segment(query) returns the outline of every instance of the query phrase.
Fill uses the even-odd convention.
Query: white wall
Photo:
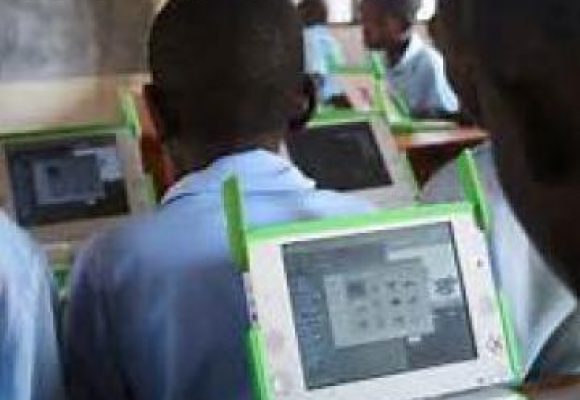
[[[148,78],[144,74],[132,75],[116,75],[75,77],[71,78],[61,77],[56,70],[55,77],[45,76],[36,76],[29,79],[22,77],[16,79],[6,79],[0,80],[0,132],[9,132],[15,130],[31,129],[46,126],[99,122],[109,122],[118,118],[118,87],[137,87]],[[112,7],[126,7],[126,4],[135,0],[111,0]],[[59,31],[55,25],[50,31],[58,33],[51,40],[56,40],[59,35],[68,36],[67,31]],[[166,0],[150,0],[155,8]],[[95,26],[86,26],[87,31],[91,34]],[[122,46],[118,45],[114,50],[122,53]],[[0,49],[2,45],[2,30],[0,26]],[[91,0],[98,4],[104,4],[103,0]],[[7,66],[0,60],[0,69]],[[16,32],[26,38],[27,33]],[[67,2],[59,2],[59,7]],[[10,4],[20,4],[16,1]],[[63,63],[71,61],[64,59]],[[5,11],[1,5],[1,12]],[[128,22],[128,29],[132,29]]]
[[[329,14],[329,23],[350,23],[354,20],[353,9],[353,0],[326,0],[328,8]]]

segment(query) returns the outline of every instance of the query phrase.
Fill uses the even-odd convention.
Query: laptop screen
[[[438,223],[424,226],[394,229],[284,245],[283,256],[306,387],[311,390],[346,383],[375,378],[476,359],[477,354],[451,227],[449,223]]]
[[[373,133],[371,125],[367,122],[350,123],[309,129],[306,133],[293,135],[287,141],[287,146],[290,157],[303,172],[317,182],[319,188],[342,191],[349,191],[366,189],[392,185],[392,178],[384,161]]]
[[[129,212],[124,173],[115,135],[72,138],[10,144],[6,146],[6,154],[16,216],[20,224],[29,227],[66,222],[82,219],[121,215]]]

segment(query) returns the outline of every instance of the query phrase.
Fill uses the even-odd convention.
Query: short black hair
[[[286,128],[292,112],[289,99],[291,92],[301,85],[303,66],[301,23],[295,7],[287,0],[170,0],[156,17],[151,30],[149,42],[149,61],[153,82],[166,103],[160,109],[162,119],[172,120],[172,129],[189,131],[180,134],[194,135],[196,140],[204,140],[208,142],[224,140],[225,135],[236,135],[238,139],[280,130]]]
[[[400,20],[409,25],[415,24],[417,21],[417,14],[421,6],[421,0],[370,0],[376,3],[384,14],[388,14]]]
[[[298,8],[303,22],[305,26],[309,26],[317,24],[326,24],[328,21],[328,11],[327,6],[324,0],[304,0],[298,4]]]

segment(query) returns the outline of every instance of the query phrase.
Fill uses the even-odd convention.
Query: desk
[[[407,152],[409,160],[415,172],[417,180],[420,186],[426,183],[433,174],[435,172],[444,165],[454,159],[466,148],[474,147],[485,141],[488,137],[486,132],[478,128],[465,128],[461,127],[451,131],[437,132],[414,133],[407,135],[401,135],[396,138],[397,145],[401,151]]]
[[[543,383],[526,385],[524,392],[528,395],[530,400],[576,400],[580,399],[580,377],[576,376],[574,377],[561,377],[549,379]]]

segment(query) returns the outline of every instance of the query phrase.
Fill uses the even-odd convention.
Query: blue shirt
[[[414,34],[411,39],[407,48],[399,62],[388,70],[387,76],[388,82],[392,89],[406,101],[412,114],[423,116],[456,113],[459,109],[459,102],[447,79],[444,61],[441,55],[433,48],[425,43],[418,34]]]
[[[241,279],[231,258],[222,206],[221,191],[223,181],[234,173],[240,178],[245,200],[245,207],[250,224],[256,226],[370,211],[368,204],[338,194],[316,190],[313,181],[305,177],[290,163],[269,152],[259,150],[222,158],[205,170],[187,176],[170,190],[158,211],[150,216],[130,222],[97,238],[82,252],[74,273],[67,340],[74,399],[205,400],[250,400],[246,357],[242,338],[248,327],[247,313]]]
[[[580,319],[576,299],[560,280],[553,274],[528,238],[506,200],[499,183],[493,161],[491,147],[489,143],[478,148],[475,153],[476,160],[483,179],[488,198],[492,208],[493,218],[491,241],[490,245],[494,267],[501,290],[507,297],[522,353],[522,364],[526,371],[534,375],[549,374],[575,374],[580,372],[580,341],[579,337]],[[458,179],[457,165],[453,163],[443,168],[424,188],[423,199],[429,202],[448,202],[463,199]]]
[[[330,75],[332,62],[343,63],[344,59],[339,43],[332,35],[327,26],[323,25],[314,25],[304,29],[303,35],[304,39],[305,67],[305,72],[318,76],[321,80],[319,90],[319,96],[324,102],[333,97],[344,93],[343,89],[337,81]]]
[[[16,227],[0,211],[0,400],[63,400],[61,369],[55,325],[55,314],[53,307],[52,289],[44,256],[24,232]]]

